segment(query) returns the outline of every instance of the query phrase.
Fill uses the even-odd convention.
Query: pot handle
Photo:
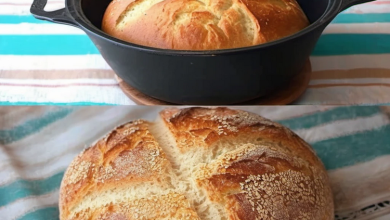
[[[346,9],[352,6],[360,4],[369,2],[374,1],[376,0],[342,0],[341,8],[340,12],[345,10]]]
[[[47,3],[47,0],[34,0],[32,5],[30,9],[31,14],[36,18],[42,20],[50,21],[51,22],[69,25],[76,27],[79,27],[69,15],[65,8],[49,12],[46,12],[44,9]]]

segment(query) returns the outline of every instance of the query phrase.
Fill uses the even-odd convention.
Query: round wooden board
[[[311,76],[312,69],[310,61],[308,60],[305,65],[303,71],[298,75],[293,78],[283,89],[268,96],[262,97],[250,101],[234,104],[237,105],[286,105],[291,103],[299,98],[305,91],[309,83]],[[125,94],[127,96],[138,105],[178,105],[176,104],[163,101],[153,98],[142,93],[130,86],[117,76],[116,77],[120,87]]]

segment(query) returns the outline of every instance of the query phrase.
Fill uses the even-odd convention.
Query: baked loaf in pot
[[[296,0],[113,0],[107,8],[102,21],[102,30],[112,36],[122,40],[141,45],[166,49],[189,50],[209,50],[247,47],[273,41],[293,34],[303,29],[309,25],[309,21]]]
[[[252,113],[224,108],[192,108],[182,109],[171,108],[162,111],[155,123],[142,120],[133,121],[118,127],[91,147],[87,149],[74,159],[64,175],[60,191],[60,220],[87,220],[173,219],[232,220],[279,219],[284,220],[293,219],[324,220],[333,219],[333,200],[327,174],[322,163],[308,144],[287,128]]]

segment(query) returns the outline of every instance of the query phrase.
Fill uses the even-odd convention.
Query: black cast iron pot
[[[343,10],[353,5],[373,0],[297,0],[310,21],[311,25],[298,33],[282,39],[264,44],[245,48],[207,51],[184,51],[159,49],[132,44],[112,37],[100,30],[103,14],[111,0],[66,0],[66,8],[50,12],[43,11],[48,0],[34,0],[30,12],[38,19],[75,26],[85,31],[96,46],[105,60],[119,77],[131,86],[145,94],[164,101],[179,104],[207,104],[211,105],[232,104],[246,101],[269,94],[276,90],[281,89],[294,76],[300,73],[314,48],[316,43],[326,26]]]

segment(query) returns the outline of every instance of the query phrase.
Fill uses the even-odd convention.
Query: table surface
[[[130,107],[116,106],[83,107],[77,106],[42,106],[6,107],[2,106],[0,110],[0,213],[1,219],[33,220],[58,220],[58,192],[64,172],[74,157],[86,147],[115,127],[128,121],[141,118],[153,121],[162,107],[154,107],[134,106]],[[389,109],[373,106],[348,107],[316,106],[253,107],[239,107],[251,111],[278,122],[290,128],[312,145],[323,162],[328,171],[335,200],[336,220],[362,220],[369,219],[386,220],[390,219],[390,135],[390,118],[385,112],[390,113]]]
[[[133,105],[134,103],[126,97],[120,89],[112,71],[84,32],[74,27],[46,22],[35,19],[28,11],[33,0],[0,0],[0,104],[95,104]],[[379,0],[350,8],[342,13],[327,27],[319,41],[311,57],[313,68],[312,78],[307,91],[295,104],[390,104],[390,53],[390,0]],[[64,7],[64,0],[49,0],[47,11]]]

